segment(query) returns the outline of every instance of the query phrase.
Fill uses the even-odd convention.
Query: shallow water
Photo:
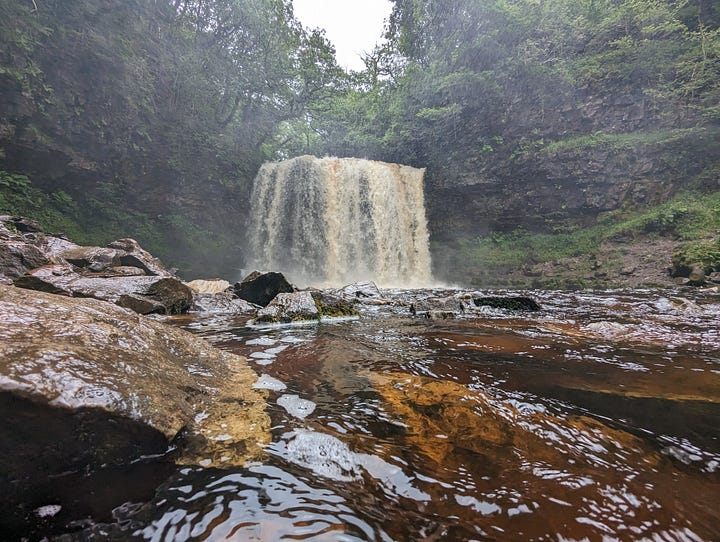
[[[223,317],[187,317],[174,321],[223,348],[247,356],[268,391],[274,438],[262,459],[241,469],[220,469],[213,465],[178,469],[164,481],[149,503],[126,504],[113,512],[114,523],[103,527],[106,538],[160,540],[396,540],[400,541],[469,540],[720,540],[720,300],[716,294],[649,292],[583,293],[531,292],[544,309],[536,313],[513,313],[487,308],[471,318],[432,320],[411,318],[404,305],[364,306],[360,320],[255,330]],[[455,292],[395,292],[387,294],[400,299]]]

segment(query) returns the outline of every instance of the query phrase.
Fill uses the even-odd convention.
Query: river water
[[[455,291],[383,292],[394,303],[362,306],[360,319],[303,326],[248,328],[243,320],[199,315],[175,319],[175,323],[230,351],[247,356],[268,389],[273,438],[264,458],[243,468],[186,467],[174,471],[156,490],[149,504],[126,504],[114,511],[115,527],[107,530],[108,538],[157,540],[500,541],[720,540],[720,299],[717,294],[644,291],[584,293],[528,292],[543,308],[531,314],[484,308],[472,316],[438,321],[411,317],[406,302],[417,297],[457,295]]]

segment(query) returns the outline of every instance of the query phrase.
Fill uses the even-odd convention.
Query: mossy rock
[[[689,243],[683,246],[673,254],[672,260],[671,277],[688,277],[695,267],[701,267],[705,274],[709,274],[716,271],[720,271],[720,238],[712,241],[705,241]]]
[[[330,317],[345,317],[356,316],[359,314],[353,303],[347,301],[342,298],[320,291],[313,291],[312,296],[321,316]]]

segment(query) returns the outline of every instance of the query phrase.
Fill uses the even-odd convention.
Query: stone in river
[[[282,273],[272,272],[266,273],[262,273],[255,271],[240,282],[235,284],[233,288],[238,297],[255,304],[265,307],[280,293],[290,293],[295,290]]]

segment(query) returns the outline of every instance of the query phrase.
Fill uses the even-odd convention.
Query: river
[[[384,291],[391,303],[361,305],[360,319],[270,328],[246,327],[246,320],[209,315],[176,317],[172,322],[208,339],[217,346],[248,357],[268,389],[273,439],[262,459],[243,468],[184,467],[168,473],[148,504],[127,504],[115,510],[109,537],[155,540],[472,541],[595,541],[628,540],[677,541],[720,540],[720,301],[717,294],[659,291],[561,292],[516,292],[536,299],[543,309],[534,313],[482,308],[470,317],[433,320],[410,316],[407,305],[411,299],[459,295],[454,291]]]

